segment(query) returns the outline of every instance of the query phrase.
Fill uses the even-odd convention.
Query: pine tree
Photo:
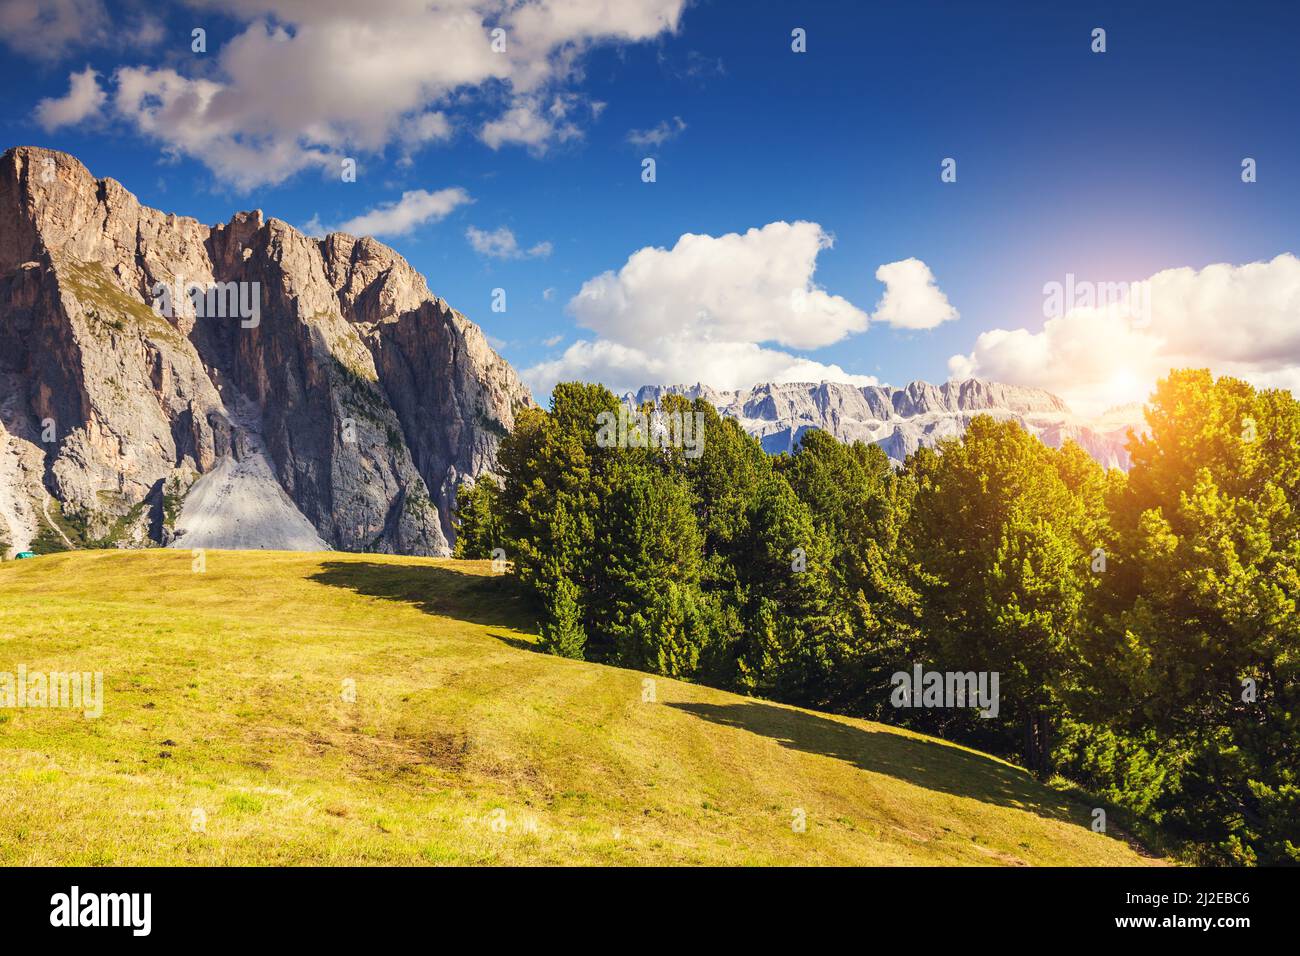
[[[456,538],[453,555],[459,558],[490,558],[494,549],[505,549],[505,531],[502,519],[500,502],[501,486],[491,474],[483,474],[476,482],[462,484],[458,489],[456,499]]]
[[[798,497],[808,506],[818,538],[824,541],[829,552],[830,598],[835,616],[844,624],[828,632],[827,662],[816,702],[819,706],[885,719],[897,716],[888,705],[889,681],[899,661],[915,657],[919,641],[917,595],[909,582],[907,560],[899,544],[914,488],[908,477],[895,472],[881,448],[859,442],[847,446],[823,431],[806,431],[795,454],[782,462],[781,471]]]
[[[567,577],[557,576],[550,580],[550,590],[545,601],[545,612],[540,632],[543,647],[550,653],[560,656],[580,660],[584,658],[586,635],[582,625],[582,615],[579,601],[580,591]]]

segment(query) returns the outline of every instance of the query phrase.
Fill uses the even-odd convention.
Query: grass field
[[[1042,787],[1019,768],[973,751],[872,723],[813,713],[656,677],[653,701],[644,701],[646,674],[541,655],[506,579],[493,577],[487,563],[334,553],[206,552],[206,571],[194,572],[189,551],[79,551],[0,565],[0,671],[103,671],[104,703],[99,720],[69,710],[0,708],[0,864],[987,864],[1128,865],[1154,862],[1120,840],[1090,831],[1090,803],[1075,793]]]

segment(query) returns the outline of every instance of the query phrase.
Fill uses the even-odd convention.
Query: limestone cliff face
[[[497,443],[530,397],[509,365],[489,347],[479,329],[430,293],[423,278],[392,250],[373,240],[335,234],[319,241],[259,212],[241,213],[215,227],[147,208],[113,179],[96,180],[73,156],[24,146],[0,156],[0,546],[26,546],[186,544],[200,519],[186,513],[185,497],[196,485],[203,490],[202,546],[278,546],[306,540],[302,516],[328,548],[445,555],[453,536],[449,515],[458,481],[494,467]],[[267,474],[280,485],[282,506],[235,510],[266,523],[223,530],[221,500],[253,493]],[[182,290],[190,285],[219,291],[198,309]],[[170,309],[156,309],[161,286],[173,291]]]

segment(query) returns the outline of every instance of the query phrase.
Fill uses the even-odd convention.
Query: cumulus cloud
[[[667,120],[662,121],[654,127],[644,130],[633,129],[628,132],[626,138],[629,143],[635,146],[656,148],[671,139],[677,136],[686,129],[686,124],[680,117],[674,116],[671,122]]]
[[[949,359],[950,376],[960,379],[974,376],[1053,390],[1082,412],[1095,412],[1112,405],[1145,399],[1157,379],[1176,367],[1206,367],[1250,381],[1260,387],[1300,387],[1300,259],[1285,253],[1271,260],[1240,265],[1214,264],[1203,269],[1181,268],[1162,271],[1145,281],[1144,308],[1109,308],[1099,302],[1070,306],[1061,315],[1047,320],[1040,331],[998,328],[979,335],[972,352]]]
[[[672,249],[646,247],[632,254],[617,274],[610,270],[586,282],[568,306],[582,326],[611,337],[640,339],[670,331],[708,330],[715,340],[774,342],[797,348],[818,348],[866,328],[869,316],[846,300],[817,288],[812,282],[817,256],[834,242],[818,223],[778,221],[746,232],[721,235],[683,234]]]
[[[868,315],[845,299],[818,288],[813,281],[817,257],[833,240],[816,222],[780,222],[720,236],[684,234],[671,249],[647,247],[632,254],[618,272],[608,271],[587,281],[567,306],[579,325],[596,333],[598,338],[573,342],[559,358],[532,367],[524,375],[539,393],[547,392],[558,381],[574,378],[598,380],[620,391],[651,382],[704,382],[721,388],[738,388],[759,382],[832,381],[872,385],[876,380],[775,348],[813,349],[829,345],[868,327]]]
[[[15,51],[38,59],[51,60],[61,57],[72,48],[100,44],[105,37],[109,20],[102,0],[6,0],[0,7],[0,39]]]
[[[338,173],[340,157],[326,147],[308,147],[290,139],[271,136],[258,137],[241,134],[236,118],[223,118],[222,85],[206,79],[191,80],[170,69],[124,67],[114,72],[113,114],[127,118],[138,131],[159,141],[165,156],[193,155],[239,189],[249,189],[261,184],[279,182],[308,165]]]
[[[599,115],[606,104],[598,101],[591,101],[571,92],[554,95],[549,101],[533,96],[516,97],[511,107],[497,119],[485,123],[480,130],[478,138],[495,151],[506,145],[522,145],[538,156],[543,154],[553,145],[581,139],[583,134],[574,117],[585,111],[593,118]]]
[[[402,123],[400,130],[400,139],[410,147],[430,142],[449,139],[452,134],[452,126],[445,112],[431,110],[412,117]]]
[[[136,48],[149,48],[157,45],[167,36],[165,26],[158,20],[147,16],[135,24],[119,28],[125,37],[128,46]]]
[[[0,40],[17,53],[42,61],[57,61],[74,50],[101,47],[141,49],[154,46],[166,36],[162,24],[154,17],[129,13],[124,17],[121,10],[111,19],[103,0],[5,0],[0,5]]]
[[[484,124],[480,131],[481,140],[495,151],[508,144],[524,145],[538,152],[544,151],[552,140],[566,141],[579,135],[577,127],[570,123],[556,124],[533,98],[521,98],[514,105],[498,118]]]
[[[411,117],[402,121],[396,135],[401,147],[401,154],[398,159],[398,166],[409,167],[414,164],[414,154],[429,143],[450,141],[454,134],[453,124],[445,112],[438,110],[430,110]]]
[[[862,386],[879,384],[878,378],[850,373],[837,364],[825,364],[752,343],[724,342],[699,343],[676,337],[639,347],[604,340],[575,342],[556,360],[542,362],[524,371],[524,378],[541,395],[547,394],[557,382],[577,379],[602,382],[619,393],[647,384],[705,384],[724,389],[738,389],[758,383],[833,382]]]
[[[419,225],[440,221],[460,206],[473,202],[467,191],[458,186],[434,191],[414,190],[404,192],[399,200],[388,202],[339,225],[337,231],[362,236],[395,236],[407,234]],[[307,228],[319,228],[319,220],[314,218]]]
[[[876,322],[883,322],[897,328],[916,330],[931,329],[947,321],[957,319],[959,314],[939,288],[929,267],[914,257],[880,266],[875,275],[877,280],[885,284],[886,290],[872,317]]]
[[[42,99],[37,106],[34,117],[45,132],[51,132],[63,126],[75,124],[99,115],[107,96],[99,86],[97,72],[89,67],[81,72],[70,74],[69,92],[63,97]]]
[[[467,228],[466,236],[473,249],[480,254],[491,258],[508,259],[541,258],[549,256],[553,250],[552,244],[546,241],[538,243],[527,249],[521,248],[512,230],[504,226],[490,232],[471,226]]]
[[[321,220],[319,214],[314,214],[301,228],[302,232],[309,237],[319,239],[325,237],[328,231]]]
[[[337,171],[340,158],[397,145],[406,151],[447,138],[456,124],[448,109],[499,113],[483,122],[472,120],[483,140],[494,149],[515,143],[540,154],[552,144],[581,137],[580,123],[602,107],[571,88],[581,78],[581,55],[597,44],[641,42],[677,29],[686,0],[373,0],[364,4],[299,0],[236,0],[221,7],[245,26],[218,49],[201,74],[184,75],[169,67],[125,66],[112,76],[114,115],[173,154],[190,156],[206,164],[220,179],[242,189],[277,183],[302,170],[327,167]],[[0,35],[34,31],[36,3],[0,6]],[[57,0],[57,8],[103,9],[89,0]],[[505,49],[493,50],[491,29],[505,30]],[[76,21],[70,14],[57,22],[66,33]],[[193,0],[196,6],[216,8],[215,0]]]

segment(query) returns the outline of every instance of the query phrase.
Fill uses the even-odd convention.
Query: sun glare
[[[1140,382],[1136,374],[1130,369],[1126,367],[1117,370],[1107,383],[1106,394],[1112,405],[1118,405],[1133,401],[1140,391]]]

